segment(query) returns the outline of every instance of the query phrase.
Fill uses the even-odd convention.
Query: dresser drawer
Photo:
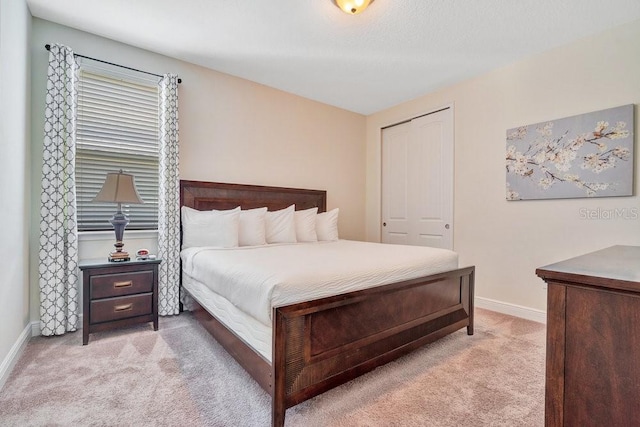
[[[142,293],[152,291],[154,280],[154,272],[150,270],[145,271],[120,273],[115,273],[91,276],[90,281],[91,300],[97,299]]]
[[[151,314],[153,313],[152,304],[153,293],[144,294],[111,298],[99,300],[91,301],[90,314],[90,321],[92,324]]]

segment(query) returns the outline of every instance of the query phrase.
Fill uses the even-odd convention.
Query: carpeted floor
[[[91,335],[89,346],[81,346],[81,331],[56,338],[37,337],[31,340],[0,394],[0,425],[5,426],[183,426],[268,426],[270,422],[270,398],[188,313],[171,318],[161,318],[159,331],[155,332],[147,325]],[[344,385],[287,410],[286,426],[542,426],[544,422],[544,357],[545,325],[477,309],[475,336],[466,336],[466,328]]]

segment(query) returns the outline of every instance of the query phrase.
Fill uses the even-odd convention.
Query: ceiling
[[[360,15],[347,15],[327,0],[26,0],[34,16],[203,66],[328,104],[366,115],[376,112],[499,67],[621,24],[640,19],[640,0],[466,0],[376,0]],[[95,57],[99,53],[81,52]]]

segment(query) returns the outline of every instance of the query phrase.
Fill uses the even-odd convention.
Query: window
[[[126,77],[113,73],[96,71],[90,68],[81,67],[79,75],[78,98],[76,161],[76,180],[78,223],[78,231],[113,230],[112,225],[108,221],[116,211],[117,205],[108,203],[92,203],[93,199],[101,188],[107,173],[121,170],[134,175],[136,186],[144,204],[122,205],[122,210],[131,221],[126,229],[157,229],[158,192],[159,89],[157,83]]]

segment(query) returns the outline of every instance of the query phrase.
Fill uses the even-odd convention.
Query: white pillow
[[[239,233],[238,242],[239,246],[252,246],[265,245],[266,243],[265,226],[265,215],[267,211],[267,207],[247,210],[241,210],[239,218]]]
[[[315,242],[318,240],[316,232],[316,219],[318,207],[310,208],[310,209],[295,211],[294,218],[295,224],[296,238],[297,242]]]
[[[181,208],[182,220],[182,229],[183,233],[182,248],[194,247],[211,246],[229,248],[238,246],[238,238],[240,207],[230,210],[220,211],[216,210],[206,211],[200,211],[184,206]]]
[[[338,218],[339,208],[336,208],[328,212],[317,214],[316,221],[316,229],[317,237],[319,241],[334,241],[338,240]]]
[[[265,220],[266,242],[269,243],[296,243],[296,233],[294,219],[295,205],[292,205],[287,208],[280,210],[266,213]]]

